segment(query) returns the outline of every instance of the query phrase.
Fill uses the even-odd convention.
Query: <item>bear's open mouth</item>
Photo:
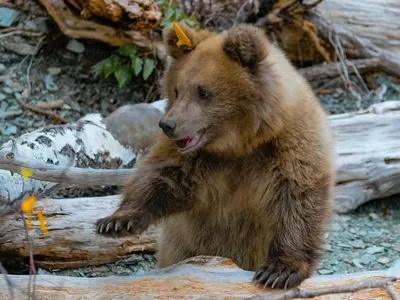
[[[202,138],[204,133],[204,130],[203,129],[198,131],[192,136],[185,137],[184,139],[180,139],[176,141],[176,143],[178,147],[181,152],[185,152],[196,147],[198,145]]]

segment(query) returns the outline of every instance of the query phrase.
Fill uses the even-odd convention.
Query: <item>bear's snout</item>
[[[167,136],[171,138],[173,136],[176,126],[176,122],[174,119],[170,118],[162,118],[159,123],[159,126]]]

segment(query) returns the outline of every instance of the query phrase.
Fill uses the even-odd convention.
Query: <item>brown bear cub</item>
[[[142,233],[151,224],[160,223],[161,227],[157,253],[158,267],[164,267],[197,255],[210,255],[231,258],[240,268],[257,271],[253,280],[267,287],[292,288],[310,276],[319,260],[327,226],[330,222],[335,175],[332,136],[326,116],[311,88],[285,57],[283,53],[266,39],[264,32],[250,25],[240,25],[221,33],[216,34],[205,31],[195,31],[180,23],[181,28],[191,42],[189,46],[177,47],[178,35],[169,27],[163,34],[170,61],[164,76],[163,86],[168,100],[165,114],[159,124],[162,130],[151,150],[137,165],[137,170],[127,183],[119,209],[113,215],[97,221],[97,232],[105,236],[117,237]]]

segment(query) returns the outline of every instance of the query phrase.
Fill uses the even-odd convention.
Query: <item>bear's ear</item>
[[[213,33],[203,30],[196,31],[186,25],[182,23],[173,23],[171,27],[165,28],[163,32],[163,42],[166,47],[168,55],[176,59],[177,59],[183,56],[196,48],[197,45],[202,41],[213,35]]]
[[[229,57],[243,66],[253,72],[257,69],[258,64],[268,56],[268,41],[263,31],[260,29],[254,26],[246,24],[241,24],[229,30],[223,44],[223,50]]]

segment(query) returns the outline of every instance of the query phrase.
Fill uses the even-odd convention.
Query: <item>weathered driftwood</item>
[[[129,105],[121,107],[105,119],[95,114],[89,115],[72,124],[45,127],[41,129],[23,135],[14,141],[7,142],[0,149],[0,207],[0,216],[8,213],[12,207],[20,203],[13,201],[26,193],[41,192],[50,188],[56,183],[66,183],[70,185],[120,185],[123,180],[131,171],[119,169],[132,165],[137,157],[137,153],[148,146],[153,141],[159,119],[162,114],[163,101],[159,101],[152,104],[141,104]],[[19,175],[19,171],[22,166],[34,169],[34,177],[27,179]],[[117,169],[119,170],[104,170],[106,169]]]
[[[317,7],[318,10],[309,12],[309,20],[317,26],[319,34],[339,47],[338,42],[335,38],[335,33],[340,39],[340,43],[344,50],[349,56],[361,58],[380,58],[380,67],[386,72],[395,76],[400,76],[400,8],[397,0],[358,0],[354,1],[338,0],[325,0]]]
[[[94,225],[97,219],[112,213],[118,205],[120,200],[119,196],[107,196],[109,197],[89,198],[52,199],[43,199],[35,206],[43,208],[49,231],[48,237],[44,236],[39,227],[37,220],[33,220],[33,228],[28,231],[34,245],[33,249],[36,265],[43,268],[69,268],[103,264],[113,262],[135,252],[155,250],[155,241],[158,230],[154,227],[149,228],[145,233],[137,237],[133,237],[116,239],[104,238],[95,234]],[[26,241],[23,222],[20,215],[6,215],[0,222],[0,258],[13,259],[20,257],[28,257],[29,251]]]
[[[240,269],[230,260],[225,258],[200,256],[188,259],[181,263],[162,269],[157,269],[142,275],[136,276],[97,278],[88,278],[42,275],[36,276],[35,296],[40,300],[55,299],[87,299],[94,300],[99,299],[103,300],[112,299],[244,299],[258,295],[273,295],[280,290],[264,289],[260,286],[255,286],[251,281],[254,273]],[[394,265],[391,269],[373,272],[323,276],[314,276],[303,282],[300,287],[310,289],[331,286],[338,286],[362,280],[378,279],[386,277],[400,278],[399,266]],[[314,299],[332,300],[347,299],[367,300],[372,299],[390,299],[388,292],[383,288],[362,289],[353,293],[332,294],[318,297]],[[20,292],[25,292],[28,282],[28,275],[14,275],[9,277],[14,287],[15,299],[24,299],[25,295]],[[9,293],[7,283],[3,279],[0,283],[0,299],[7,299]],[[393,288],[397,293],[400,289],[400,280],[393,282]]]
[[[340,213],[350,212],[360,205],[371,200],[386,197],[400,193],[400,101],[392,101],[373,105],[366,112],[357,114],[344,114],[331,117],[331,125],[334,131],[336,140],[337,162],[338,173],[337,178],[335,209]]]
[[[377,48],[391,53],[395,56],[400,57],[400,6],[398,0],[355,0],[351,1],[341,0],[324,0],[318,5],[318,9],[324,17],[333,22],[337,26],[343,27],[359,38],[367,39]]]
[[[119,46],[128,43],[135,43],[147,47],[151,47],[151,41],[148,31],[152,29],[158,25],[161,18],[161,14],[158,10],[154,0],[141,0],[119,1],[114,2],[99,0],[88,0],[80,1],[71,0],[68,2],[81,11],[81,16],[75,14],[63,0],[39,0],[64,34],[73,38],[81,38],[98,40],[115,46]],[[111,21],[114,26],[103,24],[90,20],[91,16],[102,17]],[[123,28],[125,23],[127,28]]]
[[[341,63],[322,63],[324,64],[315,65],[310,67],[299,69],[300,73],[308,80],[311,82],[315,80],[321,80],[338,77],[342,74],[342,67]],[[378,70],[380,66],[380,58],[371,58],[369,59],[361,59],[349,61],[346,61],[345,64],[349,74],[354,74],[357,70],[359,74],[367,73]]]

